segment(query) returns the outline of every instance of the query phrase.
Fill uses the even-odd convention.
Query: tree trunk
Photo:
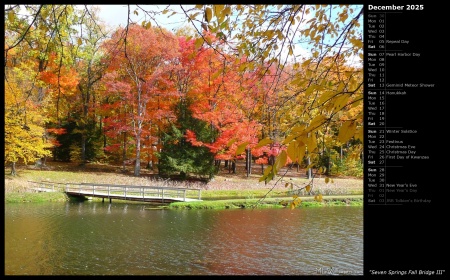
[[[310,168],[307,169],[307,173],[306,176],[307,174],[307,179],[311,179],[312,177],[312,169]],[[311,165],[310,164],[310,159],[308,156],[307,161],[307,166]]]
[[[125,167],[126,163],[126,132],[123,132],[124,137],[123,138],[123,148],[122,157],[123,167],[122,171],[125,172],[126,170],[126,165]]]
[[[135,164],[134,173],[135,176],[139,176],[140,174],[140,149],[137,149],[136,154],[136,160]]]
[[[252,160],[251,155],[251,149],[247,149],[246,152],[246,172],[247,170],[246,174],[248,178],[251,174],[251,167],[252,169],[251,160]]]
[[[11,171],[10,175],[15,176],[16,176],[17,172],[16,174],[16,162],[12,162],[11,167]]]
[[[141,145],[141,136],[139,132],[136,138],[136,156],[135,161],[134,174],[135,176],[139,176],[140,174],[140,163]],[[138,128],[138,131],[142,130],[140,129],[142,128]]]
[[[83,166],[86,162],[86,138],[84,130],[82,133],[81,146],[81,163]]]

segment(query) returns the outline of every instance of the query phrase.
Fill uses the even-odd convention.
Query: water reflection
[[[288,209],[220,210],[146,210],[143,204],[84,202],[40,204],[6,205],[5,212],[5,273],[12,275],[300,275],[323,274],[363,274],[363,207],[336,207]]]

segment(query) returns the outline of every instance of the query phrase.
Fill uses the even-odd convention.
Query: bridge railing
[[[130,197],[134,198],[139,197],[145,198],[154,197],[163,199],[166,198],[181,198],[185,201],[188,195],[191,197],[197,197],[198,200],[201,200],[201,189],[188,188],[172,187],[148,186],[122,185],[95,183],[68,183],[44,181],[37,182],[33,181],[27,181],[37,186],[33,189],[40,191],[54,191],[78,193],[97,195],[106,195],[114,197],[114,196],[119,197],[120,196],[125,198]]]
[[[38,191],[61,192],[64,192],[67,183],[56,182],[46,181],[41,181],[39,182],[28,180],[29,183],[32,183],[33,186],[32,189]]]
[[[106,184],[98,183],[81,183],[79,184],[70,184],[66,185],[65,192],[88,192],[93,194],[91,195],[100,194],[106,194],[109,196],[121,196],[125,198],[130,197],[137,198],[135,197],[140,197],[144,199],[150,197],[154,197],[163,199],[166,198],[181,198],[185,201],[187,196],[187,192],[196,192],[197,199],[201,200],[201,189],[193,189],[174,187],[145,186],[123,185]]]
[[[32,189],[39,191],[49,191],[70,192],[97,195],[119,196],[126,198],[129,197],[142,197],[143,199],[153,197],[164,199],[165,198],[181,198],[185,201],[188,196],[192,197],[195,196],[199,200],[201,200],[201,189],[170,187],[148,186],[120,185],[96,183],[68,183],[58,182],[42,181],[38,182],[34,181],[27,181],[36,186]]]

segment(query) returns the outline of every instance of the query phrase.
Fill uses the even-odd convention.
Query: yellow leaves
[[[209,23],[212,18],[212,9],[209,7],[208,6],[205,10],[205,18],[206,22],[208,22]]]
[[[340,110],[345,106],[346,106],[348,101],[350,97],[350,95],[348,94],[342,94],[335,98],[335,99],[333,102],[333,107],[334,105],[333,111],[336,112]]]
[[[196,49],[198,49],[203,45],[204,41],[205,40],[201,37],[199,38],[197,38],[194,44]]]
[[[223,73],[223,68],[219,68],[218,71],[217,71],[212,75],[211,79],[214,80],[218,77]]]
[[[284,150],[276,157],[273,169],[275,174],[277,174],[281,167],[282,167],[286,164],[287,158],[287,154],[285,150]]]
[[[259,180],[259,182],[266,181],[266,182],[271,180],[273,177],[272,166],[268,166],[264,171],[263,175]]]
[[[317,45],[319,42],[322,38],[322,36],[321,35],[318,35],[312,39],[314,40]]]
[[[363,43],[362,40],[354,38],[349,38],[349,40],[354,46],[358,48],[362,48],[363,47]]]
[[[322,194],[317,194],[319,195],[315,195],[314,200],[318,202],[322,202],[323,201],[323,197]]]
[[[313,91],[317,89],[317,85],[312,85],[308,87],[305,92],[305,97],[308,97]]]
[[[259,141],[257,145],[256,144],[255,148],[259,148],[265,146],[265,145],[273,143],[273,139],[272,141],[271,139],[267,137]]]
[[[316,172],[319,174],[324,174],[326,171],[327,170],[326,167],[319,167],[318,171]]]
[[[281,30],[276,30],[275,33],[276,31],[278,40],[280,40],[280,41],[284,39],[285,37]]]
[[[10,12],[9,10],[7,17],[8,15],[8,20],[10,23],[14,22],[14,21],[16,17],[15,12],[11,10]]]
[[[214,5],[214,14],[216,15],[217,19],[217,23],[220,24],[224,21],[225,17],[226,16],[231,12],[231,8],[229,7],[225,7],[225,5]]]
[[[325,123],[327,119],[328,118],[324,115],[318,115],[310,122],[309,126],[306,131],[309,132],[319,127]]]
[[[304,140],[309,152],[311,153],[312,152],[316,149],[318,145],[317,144],[317,140],[315,134],[316,133],[311,133],[311,135]]]
[[[330,181],[330,178],[328,177],[325,178],[325,182],[327,185]]]
[[[227,143],[227,147],[231,147],[231,146],[235,141],[236,143],[236,140],[238,139],[234,138],[232,139]]]
[[[354,138],[361,141],[361,143],[364,143],[363,138],[364,131],[363,127],[359,127],[359,129],[358,127],[355,133]]]
[[[310,64],[312,60],[313,59],[307,59],[309,60],[305,60],[302,64],[302,67],[307,68]]]
[[[334,91],[325,91],[327,92],[322,93],[318,101],[318,104],[321,105],[322,105],[333,98],[337,93]]]
[[[262,181],[266,181],[266,183],[274,178],[275,175],[277,174],[281,167],[282,167],[286,164],[287,160],[287,154],[285,150],[284,150],[276,157],[275,162],[272,166],[268,166],[264,171],[264,172],[263,176],[259,179],[260,183]]]
[[[295,25],[296,24],[295,17],[294,15],[290,15],[288,21],[292,24],[290,25]]]
[[[349,140],[355,135],[356,127],[356,122],[354,121],[345,121],[342,125],[339,131],[338,138],[339,141],[343,144],[347,142]]]
[[[149,21],[145,21],[145,19],[142,23],[142,27],[146,28],[144,29],[149,29],[151,26],[151,22]]]
[[[4,135],[5,139],[4,156],[6,162],[16,162],[21,158],[25,164],[29,161],[33,161],[45,155],[49,155],[52,153],[48,148],[52,147],[52,143],[43,141],[42,136],[45,132],[44,125],[45,117],[41,114],[44,113],[30,102],[25,102],[28,97],[27,93],[16,84],[12,76],[7,87],[5,87],[5,128]]]
[[[339,20],[344,23],[345,21],[348,17],[348,16],[347,12],[344,12],[339,15]]]
[[[224,9],[225,5],[214,5],[213,8],[214,6],[214,11],[216,15],[217,16],[221,14],[223,9]]]
[[[301,202],[301,199],[297,196],[299,195],[295,195],[293,196],[293,200],[290,204],[290,208],[291,210],[298,206]]]
[[[262,35],[264,36],[264,39],[262,40],[266,41],[269,40],[273,38],[275,34],[275,31],[273,29],[269,29],[269,30],[264,31]]]
[[[227,16],[231,14],[231,7],[227,6],[222,12],[223,15]]]
[[[311,190],[311,186],[309,185],[308,184],[305,188],[306,192],[308,192],[308,194]]]
[[[304,143],[300,141],[292,141],[289,145],[286,151],[287,151],[287,154],[292,161],[295,162],[301,162],[303,159],[306,149],[306,147]]]
[[[245,142],[239,145],[238,146],[236,150],[236,155],[239,155],[244,152],[244,151],[246,147],[249,143],[250,142]]]

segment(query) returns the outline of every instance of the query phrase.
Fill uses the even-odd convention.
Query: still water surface
[[[363,275],[363,207],[331,207],[287,209],[187,210],[145,210],[148,205],[86,201],[80,202],[34,204],[6,204],[5,209],[5,275],[297,275],[340,274]]]

